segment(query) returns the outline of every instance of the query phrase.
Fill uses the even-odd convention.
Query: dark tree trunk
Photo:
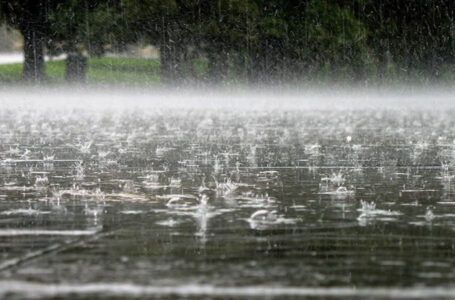
[[[171,48],[169,44],[167,43],[162,43],[160,47],[160,62],[161,80],[162,84],[168,84],[173,81],[172,80],[172,61]]]
[[[79,53],[69,53],[66,60],[65,73],[65,80],[72,83],[85,83],[86,81],[87,61],[86,57]]]
[[[266,45],[261,44],[258,48],[250,50],[248,54],[248,71],[247,69],[248,79],[249,83],[253,85],[260,83],[261,80],[264,80],[267,75],[268,68],[267,59],[267,52]]]
[[[208,81],[213,84],[217,85],[223,83],[227,78],[228,74],[228,56],[222,44],[218,42],[213,42],[211,46],[208,50],[207,56],[209,64],[209,71],[208,75],[209,75]]]
[[[162,24],[162,28],[160,48],[160,60],[161,82],[166,85],[178,85],[182,77],[182,69],[181,65],[182,61],[182,49],[181,40],[178,35],[179,35],[175,22],[171,21],[164,17],[163,16]]]
[[[35,82],[42,82],[45,78],[44,50],[45,37],[43,33],[35,27],[31,26],[22,30],[21,30],[24,40],[24,58],[23,75],[23,79],[28,81]]]

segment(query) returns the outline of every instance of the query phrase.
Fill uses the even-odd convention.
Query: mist
[[[426,87],[403,86],[399,87],[362,88],[346,86],[324,87],[293,87],[233,88],[175,88],[123,87],[110,86],[92,87],[64,85],[66,86],[28,86],[4,88],[0,89],[0,94],[3,109],[47,110],[72,108],[102,110],[150,110],[165,109],[188,110],[233,110],[244,111],[255,110],[278,111],[319,110],[422,110],[449,110],[454,108],[455,98],[454,88],[440,86]]]

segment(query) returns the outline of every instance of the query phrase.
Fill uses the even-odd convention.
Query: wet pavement
[[[3,109],[0,115],[0,299],[40,298],[184,298],[197,299],[266,297],[280,299],[288,297],[341,298],[444,298],[455,297],[454,277],[455,181],[455,140],[453,112],[345,110],[250,111],[210,110],[135,110],[113,111],[69,110],[55,112]]]

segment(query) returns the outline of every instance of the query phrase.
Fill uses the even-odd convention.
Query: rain
[[[14,1],[0,0],[0,299],[340,299],[446,299],[455,297],[455,134],[453,70],[455,5],[446,0],[408,1],[262,1],[258,0],[138,1]]]

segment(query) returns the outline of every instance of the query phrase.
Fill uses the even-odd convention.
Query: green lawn
[[[117,84],[129,86],[134,85],[160,85],[160,59],[105,57],[99,58],[89,58],[89,64],[87,74],[87,84]],[[417,74],[402,73],[404,71],[391,69],[386,79],[376,78],[374,73],[367,75],[369,85],[385,83],[390,85],[408,83],[417,83],[424,84],[428,81],[427,77]],[[22,70],[22,63],[0,65],[0,83],[12,83],[20,81]],[[46,62],[46,72],[51,83],[64,83],[65,61],[59,60]],[[189,80],[205,80],[208,69],[208,62],[204,58],[194,61],[193,68],[194,74],[189,74],[191,73],[188,67],[184,68],[184,78],[189,78]],[[328,83],[332,86],[338,82],[336,76],[327,72],[321,72],[302,79],[301,84],[320,84]],[[455,69],[447,67],[446,69],[441,69],[440,81],[452,84],[455,80]],[[339,83],[342,84],[346,81],[340,80]],[[237,82],[236,85],[242,84],[242,82]],[[233,74],[233,79],[238,77]]]
[[[90,58],[87,76],[88,83],[114,83],[137,84],[158,84],[160,80],[160,63],[158,59],[132,58],[121,58],[104,57],[100,58]],[[22,63],[10,64],[0,65],[0,80],[5,82],[16,81],[20,80],[22,69]],[[59,60],[46,62],[46,72],[51,81],[58,83],[64,81],[65,61]]]

